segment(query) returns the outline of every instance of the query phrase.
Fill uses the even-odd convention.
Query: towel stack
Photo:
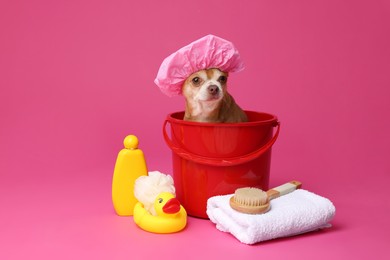
[[[207,214],[211,221],[216,224],[216,228],[221,231],[230,233],[243,243],[250,244],[277,238],[291,236],[329,227],[331,226],[329,222],[332,220],[335,214],[335,208],[332,202],[325,198],[303,189],[299,189],[286,195],[280,197],[271,201],[271,209],[267,213],[255,215],[245,214],[236,211],[229,206],[229,199],[234,194],[211,197],[207,203]]]

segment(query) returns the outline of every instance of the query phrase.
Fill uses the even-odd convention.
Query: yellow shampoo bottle
[[[112,183],[112,199],[115,211],[120,216],[132,216],[134,207],[137,202],[137,200],[134,195],[134,188],[135,180],[139,177],[148,174],[145,159],[142,150],[138,149],[138,138],[132,134],[125,137],[123,144],[125,148],[120,151],[117,157],[116,163],[115,165]]]

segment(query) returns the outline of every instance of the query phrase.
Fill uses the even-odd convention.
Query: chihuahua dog
[[[200,122],[223,123],[231,123],[244,122],[248,121],[245,113],[236,103],[232,96],[227,91],[227,84],[228,74],[218,69],[211,69],[201,70],[190,75],[186,80],[183,85],[182,93],[186,100],[186,104],[184,120]]]

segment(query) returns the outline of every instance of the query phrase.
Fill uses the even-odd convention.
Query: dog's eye
[[[218,80],[220,83],[226,83],[227,79],[227,77],[225,76],[220,76]]]
[[[200,84],[201,79],[198,77],[194,77],[192,80],[192,82],[196,85]]]

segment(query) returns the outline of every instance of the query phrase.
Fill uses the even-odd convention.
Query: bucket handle
[[[192,153],[182,148],[175,145],[169,137],[166,131],[166,126],[169,121],[165,120],[163,127],[163,134],[165,141],[172,150],[174,152],[179,156],[187,160],[193,161],[200,164],[215,166],[232,166],[241,164],[246,163],[257,158],[258,157],[263,154],[271,148],[277,139],[280,131],[280,123],[278,120],[274,126],[277,126],[277,130],[272,139],[264,145],[258,149],[254,151],[243,156],[227,158],[213,158],[201,156]]]

